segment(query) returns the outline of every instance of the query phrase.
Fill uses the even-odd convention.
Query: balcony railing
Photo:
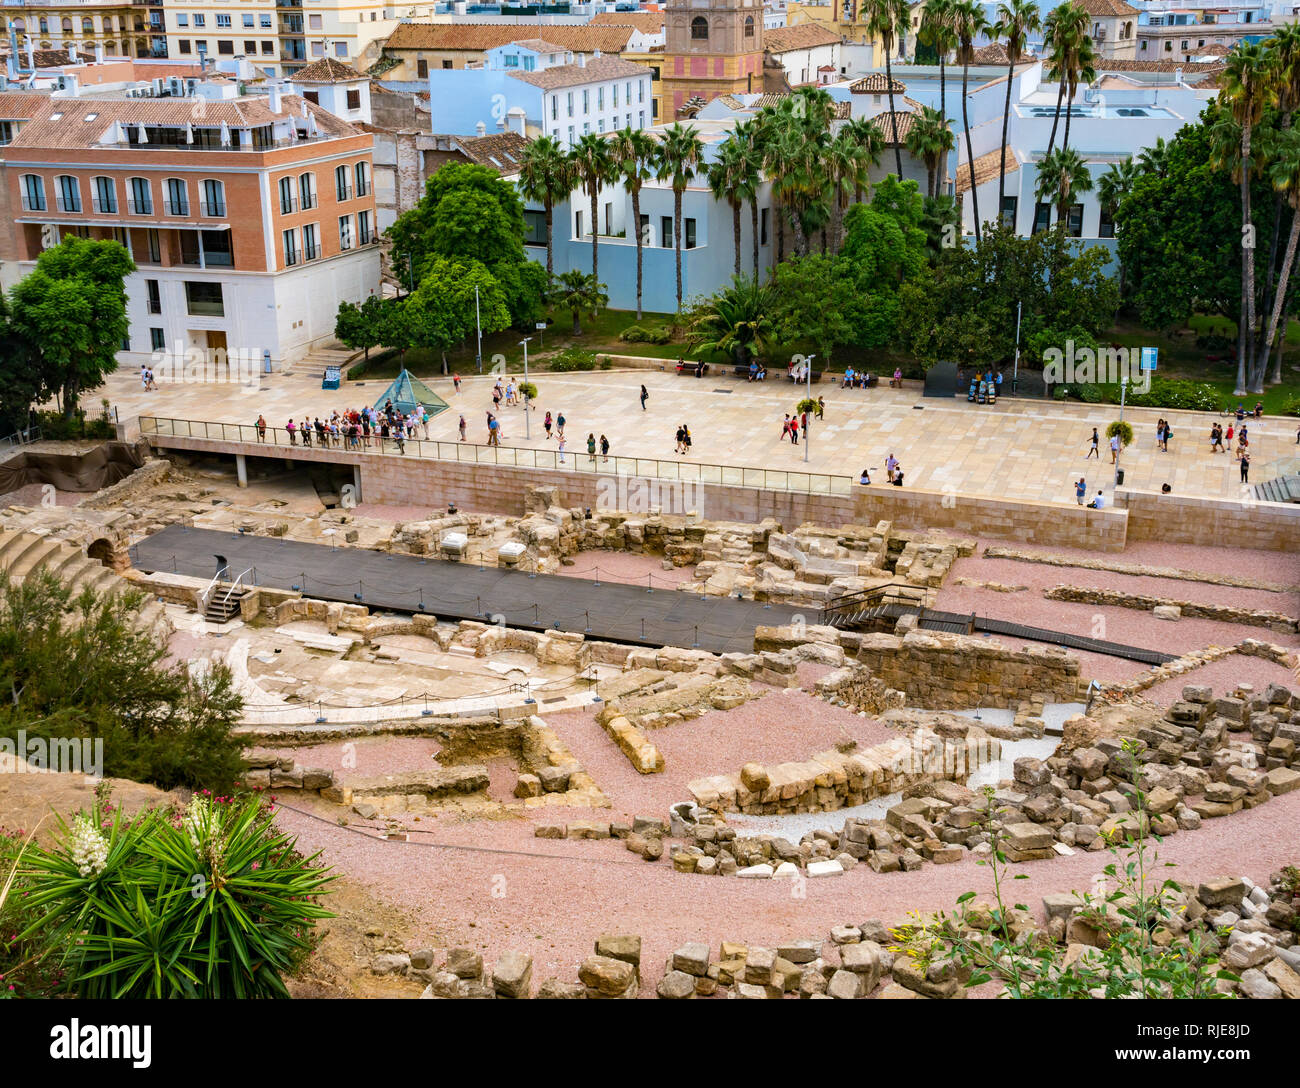
[[[280,201],[280,209],[282,215],[293,214],[299,210],[298,198],[294,197],[287,197],[281,196]]]
[[[164,203],[165,214],[173,216],[186,217],[190,215],[188,201],[166,200]]]
[[[338,202],[345,202],[352,199],[354,194],[350,185],[338,186],[336,185],[336,198]]]
[[[302,195],[300,202],[300,206],[301,210],[309,210],[317,207],[318,203],[317,194],[314,192]]]
[[[104,214],[118,214],[118,206],[117,201],[113,198],[104,199],[100,198],[93,198],[92,205],[94,212]]]
[[[303,261],[311,261],[316,259],[321,255],[319,247],[305,244],[303,252]]]
[[[359,198],[367,196],[371,190],[368,181],[363,180],[357,183],[355,190],[355,196]]]
[[[79,197],[69,197],[60,195],[56,197],[56,207],[58,211],[63,212],[80,213],[82,210],[82,205]]]
[[[126,205],[128,214],[137,215],[153,215],[153,205],[151,200],[138,201],[136,200],[128,200]]]
[[[300,263],[299,255],[295,251],[285,253],[285,267],[290,267],[295,266]]]
[[[224,201],[212,202],[214,201],[205,201],[200,204],[201,215],[208,217],[226,217],[226,206]]]
[[[22,195],[22,208],[24,211],[39,212],[43,212],[47,210],[46,203],[43,196],[33,197],[25,193]]]

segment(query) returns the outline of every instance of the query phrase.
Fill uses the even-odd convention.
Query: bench
[[[866,388],[873,388],[877,386],[879,382],[879,376],[873,374],[868,379],[866,383]],[[859,373],[855,373],[851,388],[862,388],[861,380],[862,375]],[[840,380],[841,387],[844,387],[842,376]]]
[[[811,382],[816,383],[821,380],[823,372],[814,370],[811,373]],[[795,381],[794,377],[792,372],[788,372],[787,376],[788,380]],[[799,380],[798,384],[804,384],[810,379],[806,377]]]
[[[697,376],[696,373],[698,364],[693,362],[688,362],[683,360],[678,362],[675,367],[676,373],[682,375]],[[702,368],[701,374],[707,374],[709,369],[709,364],[705,363]]]

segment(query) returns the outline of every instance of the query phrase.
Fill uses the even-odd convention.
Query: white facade
[[[652,125],[652,99],[650,73],[643,68],[644,75],[581,84],[543,92],[543,129],[567,149],[585,134],[612,132],[623,128],[646,129]]]

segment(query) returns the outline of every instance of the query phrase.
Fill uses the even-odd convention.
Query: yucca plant
[[[39,935],[48,954],[63,959],[70,991],[83,998],[245,998],[289,996],[283,981],[310,951],[315,920],[332,916],[316,900],[333,876],[294,850],[294,842],[274,828],[270,810],[256,798],[226,799],[197,794],[183,814],[151,809],[127,820],[119,810],[110,821],[101,803],[69,824],[63,821],[53,850],[34,849],[24,866],[30,906],[40,917],[22,936]]]

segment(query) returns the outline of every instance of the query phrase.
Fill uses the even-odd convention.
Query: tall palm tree
[[[588,312],[593,320],[600,310],[608,306],[608,299],[604,285],[599,283],[594,276],[579,269],[572,269],[556,278],[550,292],[550,302],[558,308],[570,310],[572,317],[572,336],[583,335],[580,323],[581,313]]]
[[[644,182],[656,176],[659,144],[645,131],[627,127],[615,133],[610,142],[611,157],[630,197],[636,241],[636,310],[638,321],[642,316],[643,260],[644,240],[641,227],[640,196]]]
[[[601,186],[612,180],[615,175],[615,166],[610,154],[610,144],[603,136],[593,133],[587,133],[581,137],[573,147],[570,155],[575,177],[589,199],[592,252],[592,277],[598,280],[598,199]]]
[[[938,196],[940,164],[956,146],[955,136],[947,119],[940,111],[930,107],[923,107],[915,116],[906,140],[907,148],[912,155],[924,162],[927,172],[927,183],[926,196],[932,198]]]
[[[892,129],[891,138],[895,148],[896,170],[898,177],[902,178],[901,148],[897,128],[897,116],[895,110],[892,71],[892,55],[901,31],[908,26],[909,12],[907,0],[864,0],[866,20],[873,36],[879,38],[885,57],[887,84]]]
[[[1058,225],[1065,225],[1070,205],[1078,194],[1092,190],[1094,183],[1086,162],[1076,150],[1061,147],[1045,155],[1039,164],[1035,195],[1040,202],[1050,202],[1056,206]]]
[[[519,188],[525,199],[543,205],[545,219],[547,256],[546,265],[548,280],[554,275],[553,256],[553,213],[555,205],[569,197],[575,185],[572,163],[559,143],[550,137],[541,136],[527,144],[520,157]]]
[[[1160,178],[1164,178],[1168,169],[1170,148],[1168,144],[1163,137],[1157,137],[1155,144],[1139,153],[1137,161],[1138,167],[1144,172],[1153,173]]]
[[[1065,111],[1065,125],[1062,146],[1068,148],[1072,116],[1072,105],[1080,84],[1089,85],[1098,77],[1093,63],[1096,59],[1092,38],[1087,34],[1086,20],[1082,26],[1076,49],[1073,55],[1073,63],[1067,71],[1067,107]]]
[[[821,196],[824,187],[815,143],[798,126],[786,124],[772,128],[767,143],[766,165],[774,194],[780,203],[783,223],[788,220],[794,235],[794,252],[797,257],[807,254],[806,212]],[[782,244],[780,258],[784,257]]]
[[[1121,201],[1131,190],[1139,170],[1131,157],[1117,163],[1111,163],[1098,179],[1096,188],[1100,206],[1113,219]]]
[[[974,51],[974,39],[988,27],[981,6],[976,0],[955,0],[953,7],[953,27],[958,39],[957,58],[962,63],[962,112],[976,243],[981,239],[981,227],[968,113],[968,87],[969,67]]]
[[[681,259],[682,239],[682,199],[685,189],[702,161],[704,145],[695,126],[682,126],[679,121],[665,129],[662,136],[656,176],[661,180],[670,180],[674,196],[674,211],[673,222],[676,277],[676,294],[677,312],[681,312],[683,292]]]
[[[999,164],[999,197],[997,213],[999,223],[1002,218],[1005,201],[1006,147],[1015,67],[1025,55],[1029,36],[1041,30],[1041,19],[1036,0],[1008,0],[1000,4],[997,10],[998,20],[991,32],[997,38],[1004,40],[1008,59],[1007,80],[1001,141],[1002,155]]]
[[[1257,44],[1241,42],[1227,58],[1220,95],[1240,129],[1240,164],[1239,168],[1242,210],[1242,307],[1238,338],[1238,374],[1235,396],[1257,391],[1247,385],[1254,377],[1254,361],[1248,358],[1256,321],[1255,294],[1254,231],[1251,203],[1251,182],[1255,167],[1251,157],[1251,139],[1254,126],[1258,124],[1270,102],[1273,71],[1263,47]]]
[[[1069,103],[1064,101],[1068,85],[1078,86],[1075,71],[1085,42],[1090,53],[1092,40],[1088,37],[1089,16],[1082,6],[1072,0],[1067,0],[1048,14],[1044,22],[1044,44],[1047,51],[1047,80],[1058,82],[1058,95],[1047,152],[1054,148],[1063,102],[1066,106],[1067,128],[1069,121]]]
[[[762,132],[759,124],[751,120],[737,123],[729,139],[737,145],[737,168],[745,177],[745,188],[750,207],[753,256],[753,276],[756,282],[759,275],[759,251],[760,247],[759,196],[763,178]]]
[[[709,185],[715,197],[726,202],[732,211],[733,225],[733,240],[734,276],[739,277],[741,273],[741,214],[744,203],[749,195],[747,170],[748,164],[745,160],[745,151],[741,145],[729,137],[719,146],[717,156],[707,167],[706,174]]]
[[[858,118],[845,123],[840,130],[841,134],[849,135],[862,152],[864,163],[869,167],[878,165],[885,146],[885,137],[875,120],[868,118]],[[865,170],[857,180],[854,191],[854,202],[861,204],[868,186],[868,177]]]
[[[957,40],[953,28],[952,8],[954,0],[925,0],[922,15],[922,20],[918,36],[921,41],[935,49],[938,55],[940,91],[940,111],[946,118],[946,97],[945,68],[947,55],[957,46]]]
[[[1268,354],[1272,347],[1282,312],[1285,306],[1297,245],[1300,240],[1300,132],[1293,128],[1287,128],[1276,135],[1271,157],[1272,161],[1268,171],[1269,181],[1278,192],[1284,195],[1292,209],[1291,225],[1267,331],[1262,348],[1261,370],[1266,370]],[[1275,377],[1280,381],[1280,373]]]
[[[843,127],[838,134],[828,143],[822,156],[822,162],[829,180],[830,216],[828,223],[830,249],[838,250],[844,210],[849,194],[865,186],[868,168],[868,159],[852,133]]]

